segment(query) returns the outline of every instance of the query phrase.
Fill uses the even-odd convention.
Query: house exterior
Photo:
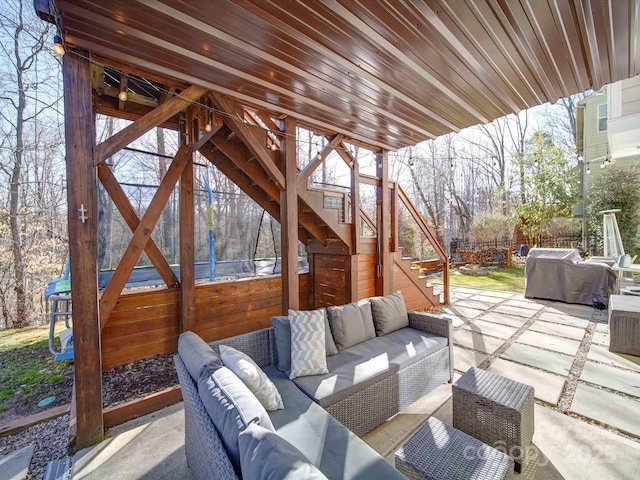
[[[580,190],[582,194],[583,202],[575,207],[573,211],[574,215],[583,217],[583,231],[585,246],[587,233],[584,203],[589,188],[597,178],[601,176],[607,168],[616,168],[640,165],[640,76],[635,76],[606,86],[579,102],[576,113],[576,154],[583,157],[579,168]]]

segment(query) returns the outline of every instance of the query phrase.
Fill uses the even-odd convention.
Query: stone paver
[[[502,304],[497,307],[494,311],[500,313],[502,313],[510,315],[514,315],[526,318],[531,318],[539,312],[533,309],[529,309],[515,306]]]
[[[504,352],[501,357],[510,360],[527,365],[543,369],[561,375],[567,376],[573,363],[573,357],[555,352],[548,351],[522,344],[515,343]]]
[[[609,345],[609,336],[608,332],[601,332],[596,330],[593,335],[592,338],[592,344],[595,344],[604,346],[608,347]]]
[[[507,301],[502,305],[513,307],[528,309],[538,311],[545,307],[546,305],[542,303],[539,303],[536,301],[524,299],[511,299]]]
[[[589,306],[570,304],[564,304],[560,302],[555,302],[547,308],[547,312],[552,313],[556,313],[567,316],[572,316],[587,319],[589,319],[593,316],[594,308]]]
[[[633,435],[640,437],[640,415],[637,414],[640,409],[640,402],[636,400],[624,397],[602,390],[579,384],[577,387],[571,409],[573,412],[606,424]]]
[[[612,365],[640,372],[640,357],[610,352],[607,347],[596,345],[591,345],[588,355],[589,360],[606,363]]]
[[[517,328],[498,324],[481,320],[476,320],[464,327],[464,330],[468,330],[485,335],[489,335],[503,339],[508,339],[519,329]]]
[[[481,290],[481,294],[483,295],[495,297],[504,299],[514,297],[515,294],[512,292],[497,291],[487,290]]]
[[[602,386],[625,393],[636,396],[640,401],[640,373],[636,372],[618,369],[612,366],[594,363],[595,362],[586,362],[581,375],[580,379],[586,382]],[[638,406],[639,410],[635,413],[640,413],[640,403]]]
[[[516,342],[555,351],[569,355],[575,356],[579,350],[580,342],[578,341],[568,339],[535,331],[528,330],[521,335]]]
[[[474,333],[464,330],[459,330],[454,333],[454,344],[459,345],[486,353],[491,354],[503,344],[503,340]]]
[[[580,341],[582,340],[586,332],[585,328],[576,327],[548,322],[540,321],[536,321],[528,328],[531,330],[548,334],[555,335]]]
[[[454,328],[460,327],[465,325],[467,324],[467,320],[463,318],[451,314],[446,312],[444,312],[444,316],[445,316],[452,319],[452,323]]]
[[[482,311],[483,312],[493,307],[495,305],[490,303],[477,301],[472,297],[465,299],[461,300],[452,307],[460,307],[473,309]]]
[[[486,304],[490,304],[492,306],[504,301],[504,298],[499,297],[495,297],[482,294],[478,294],[480,295],[474,295],[467,300],[481,302]]]
[[[444,313],[449,313],[453,315],[470,319],[474,318],[484,313],[484,310],[473,309],[462,306],[457,305],[453,305],[443,309]]]
[[[22,480],[26,478],[29,466],[36,446],[30,445],[4,455],[0,456],[0,478],[4,480]]]
[[[488,370],[492,372],[522,383],[533,386],[535,398],[539,399],[548,403],[555,405],[559,402],[565,383],[565,378],[545,372],[513,362],[498,358],[492,363]]]
[[[545,311],[540,315],[539,320],[571,326],[582,328],[586,328],[589,324],[589,320],[579,317],[572,316],[560,313],[554,312]]]
[[[533,442],[541,458],[535,476],[524,476],[524,468],[522,477],[533,480],[549,480],[554,479],[573,480],[596,479],[637,480],[640,472],[640,444],[597,426],[589,424],[540,405],[535,405],[535,430]],[[543,471],[552,468],[551,472]]]
[[[455,292],[458,293],[473,295],[474,295],[479,293],[483,291],[479,289],[474,289],[466,287],[457,287],[450,289]]]
[[[595,332],[606,333],[608,334],[609,331],[608,322],[604,322],[606,323],[596,323],[595,329],[597,331]]]
[[[528,320],[528,319],[521,317],[516,317],[502,313],[493,311],[484,314],[477,319],[482,320],[518,328],[522,327]]]
[[[466,372],[470,367],[476,367],[482,363],[488,356],[487,354],[476,351],[470,350],[454,345],[454,368],[462,372]]]

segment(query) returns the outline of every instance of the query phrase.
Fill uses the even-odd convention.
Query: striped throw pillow
[[[288,315],[291,328],[291,366],[290,379],[303,376],[323,374],[328,373],[326,358],[325,335],[325,315],[323,309],[311,311],[299,311],[289,310]]]

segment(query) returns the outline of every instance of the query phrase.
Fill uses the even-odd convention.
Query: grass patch
[[[450,275],[450,286],[461,286],[473,288],[520,293],[524,293],[524,266],[515,266],[513,267],[506,267],[489,270],[487,276],[474,276],[464,275],[457,271],[452,271]],[[442,284],[442,274],[429,282]]]
[[[74,370],[71,361],[55,362],[48,349],[48,340],[49,326],[14,329],[0,331],[0,413],[20,404],[36,402],[47,396],[53,387]]]

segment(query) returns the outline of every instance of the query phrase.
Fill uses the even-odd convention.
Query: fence
[[[524,265],[529,250],[534,247],[559,248],[575,248],[584,253],[582,235],[573,235],[571,236],[555,236],[541,237],[534,243],[528,244],[526,240],[520,239],[517,241],[510,238],[496,239],[488,241],[468,241],[455,238],[450,241],[449,251],[454,263],[469,263],[464,257],[469,258],[469,252],[487,252],[486,256],[492,252],[498,252],[507,250],[511,251],[511,265]],[[503,254],[496,256],[493,262],[488,262],[502,265],[506,264]]]

